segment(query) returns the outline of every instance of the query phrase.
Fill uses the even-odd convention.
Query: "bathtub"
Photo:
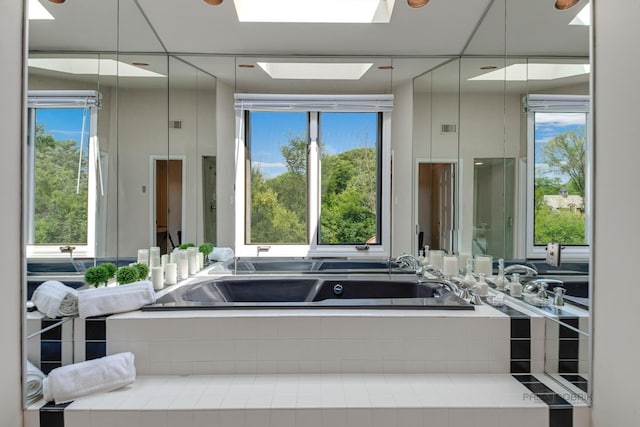
[[[421,281],[417,279],[389,276],[357,275],[341,276],[332,275],[311,277],[307,275],[289,276],[232,276],[193,282],[160,292],[156,304],[145,306],[142,310],[205,309],[283,308],[361,308],[475,310],[473,306],[452,293],[442,289],[439,284]]]

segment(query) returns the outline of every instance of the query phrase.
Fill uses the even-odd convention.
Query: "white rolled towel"
[[[44,399],[49,402],[53,400],[56,404],[68,402],[80,397],[95,393],[112,391],[123,387],[134,382],[136,375],[133,352],[125,352],[96,359],[60,367],[52,370],[43,382]]]
[[[26,385],[27,401],[27,405],[30,405],[36,402],[42,397],[43,393],[43,381],[45,377],[44,373],[29,361],[27,359]]]
[[[40,312],[51,318],[70,316],[78,316],[78,290],[65,285],[61,281],[51,280],[44,282],[36,288],[31,299]]]
[[[221,261],[223,262],[228,261],[234,258],[234,252],[232,248],[226,247],[215,247],[212,251],[208,256],[209,260],[214,261]]]
[[[79,314],[81,318],[131,311],[136,310],[145,305],[154,303],[156,298],[152,283],[147,280],[145,280],[123,285],[83,290],[78,292],[78,304]]]

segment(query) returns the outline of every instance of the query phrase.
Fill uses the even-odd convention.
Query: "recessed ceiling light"
[[[373,64],[371,63],[271,63],[259,62],[257,63],[272,79],[298,79],[321,80],[359,80]]]
[[[304,1],[296,0],[234,0],[236,12],[240,22],[323,23],[389,23],[393,9],[394,0],[308,0]]]
[[[28,9],[28,20],[53,20],[55,19],[47,9],[37,0],[29,0]]]
[[[574,76],[589,74],[590,68],[590,64],[575,64],[541,63],[530,63],[528,64],[513,64],[504,68],[497,69],[468,79],[482,81],[492,80],[497,81],[516,81],[539,80],[552,80]]]
[[[149,66],[149,64],[144,62],[132,62],[131,66],[132,65],[140,67],[145,67]]]
[[[60,4],[65,3],[66,0],[49,0],[49,2],[57,4]]]
[[[580,0],[556,0],[555,4],[555,8],[559,10],[565,10],[570,8],[576,5],[579,1]]]
[[[497,66],[489,65],[485,66],[480,67],[481,70],[493,70],[498,68]]]
[[[587,3],[576,15],[573,20],[568,25],[578,25],[589,26],[591,23],[591,12],[590,5]]]
[[[379,66],[378,69],[383,70],[393,70],[393,66],[389,65],[385,65],[383,66]]]
[[[474,165],[479,166],[484,165],[484,163],[482,162],[478,162],[480,161],[476,162],[475,161]]]
[[[253,68],[256,67],[252,64],[239,64],[238,67],[241,68]]]
[[[215,6],[219,5],[223,3],[223,0],[204,0],[204,2],[210,5],[214,5]]]
[[[165,77],[164,75],[129,64],[111,59],[72,58],[29,58],[27,66],[31,67],[64,73],[80,75],[94,75],[109,76],[130,77]]]
[[[407,0],[408,5],[411,7],[415,8],[419,8],[424,6],[430,1],[428,0]]]

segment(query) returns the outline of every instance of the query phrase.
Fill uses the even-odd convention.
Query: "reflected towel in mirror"
[[[32,301],[40,312],[51,318],[69,316],[78,316],[78,290],[65,285],[61,281],[51,280],[43,283],[37,287],[32,296]]]
[[[226,247],[215,247],[212,251],[208,256],[210,261],[218,261],[225,262],[234,259],[234,252],[232,248]]]
[[[68,402],[80,397],[95,393],[112,391],[123,387],[134,382],[136,375],[133,352],[125,352],[96,359],[60,367],[52,370],[43,382],[44,399],[49,402],[53,401],[57,404]]]
[[[155,302],[155,293],[151,281],[145,280],[123,285],[78,291],[78,308],[80,317],[83,318],[108,314],[119,313],[136,310],[147,304],[151,304]]]
[[[44,373],[33,364],[27,360],[26,385],[26,392],[27,406],[39,401],[43,394],[43,381],[45,377]]]

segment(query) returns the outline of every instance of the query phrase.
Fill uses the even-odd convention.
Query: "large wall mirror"
[[[588,358],[590,188],[589,103],[589,29],[576,8],[559,13],[551,1],[497,0],[474,3],[474,16],[462,17],[457,25],[471,30],[462,50],[445,51],[460,35],[442,42],[442,48],[425,45],[424,54],[391,50],[380,40],[379,52],[333,54],[329,44],[324,52],[281,55],[260,52],[261,40],[255,40],[255,51],[226,36],[213,40],[208,51],[203,40],[194,38],[194,49],[176,49],[189,34],[182,34],[173,45],[161,36],[171,26],[148,0],[86,1],[44,5],[56,19],[30,20],[28,69],[29,137],[25,151],[29,163],[25,204],[27,230],[27,300],[36,286],[52,276],[74,287],[82,286],[83,270],[106,259],[123,265],[135,260],[137,249],[159,246],[164,253],[187,241],[234,247],[238,222],[235,212],[236,159],[234,93],[355,94],[394,94],[396,106],[392,117],[394,165],[390,255],[416,252],[424,246],[470,256],[485,255],[515,261],[542,261],[546,242],[559,241],[564,247],[565,270],[547,273],[566,282],[566,301],[579,309],[548,307],[546,369],[570,386],[587,384],[590,366]],[[61,365],[82,359],[88,347],[75,341],[69,321],[63,325],[28,312],[27,358],[46,372]],[[270,79],[259,64],[270,63],[371,63],[365,78],[354,82]],[[569,155],[582,147],[586,160],[572,168]],[[580,346],[569,360],[559,356],[561,345]],[[61,334],[46,334],[50,327],[61,329]],[[588,0],[578,6],[590,10]]]

